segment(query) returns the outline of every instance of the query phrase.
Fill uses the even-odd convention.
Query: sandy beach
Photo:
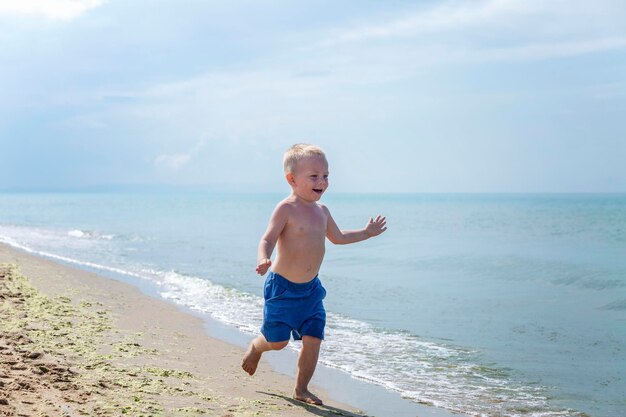
[[[180,311],[170,304],[146,296],[133,286],[27,254],[0,244],[0,416],[193,416],[197,415],[228,416],[363,416],[362,412],[329,400],[317,408],[291,399],[292,379],[274,371],[263,360],[254,378],[246,375],[239,366],[243,352],[241,348],[207,336],[201,319]],[[324,391],[314,387],[321,397],[328,398]]]

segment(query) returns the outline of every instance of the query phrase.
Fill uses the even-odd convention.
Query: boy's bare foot
[[[322,405],[324,405],[323,404],[322,400],[307,390],[300,392],[294,390],[293,397],[295,399],[309,404]]]
[[[242,361],[242,367],[249,375],[253,375],[256,370],[262,354],[262,352],[260,352],[255,348],[254,343],[251,343]]]

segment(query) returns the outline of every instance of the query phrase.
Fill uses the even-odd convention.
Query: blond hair
[[[317,156],[326,159],[326,155],[322,149],[314,145],[308,144],[299,143],[292,146],[285,152],[283,161],[284,169],[285,173],[294,172],[298,162],[305,158],[313,156]]]

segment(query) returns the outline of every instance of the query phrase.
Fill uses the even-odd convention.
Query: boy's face
[[[318,201],[321,197],[328,187],[328,163],[324,157],[316,156],[310,156],[298,162],[293,173],[288,173],[286,177],[294,192],[299,197],[309,202]]]

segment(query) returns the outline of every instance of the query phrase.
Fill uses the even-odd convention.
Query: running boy
[[[343,231],[338,228],[327,207],[318,202],[328,187],[328,164],[324,152],[316,146],[305,144],[295,144],[284,155],[285,177],[292,190],[291,194],[277,205],[270,219],[268,227],[259,244],[256,272],[263,276],[272,267],[265,282],[264,295],[264,320],[260,335],[252,341],[242,361],[242,367],[250,376],[254,374],[263,352],[282,349],[288,344],[291,334],[295,340],[302,340],[302,347],[298,359],[296,381],[293,397],[298,400],[313,404],[322,404],[321,400],[307,389],[314,372],[324,334],[326,315],[322,301],[326,292],[317,276],[325,253],[325,238],[335,244],[346,244],[358,242],[383,233],[386,229],[386,218],[379,216],[370,220],[362,230]],[[277,253],[274,263],[269,259],[277,246]]]

